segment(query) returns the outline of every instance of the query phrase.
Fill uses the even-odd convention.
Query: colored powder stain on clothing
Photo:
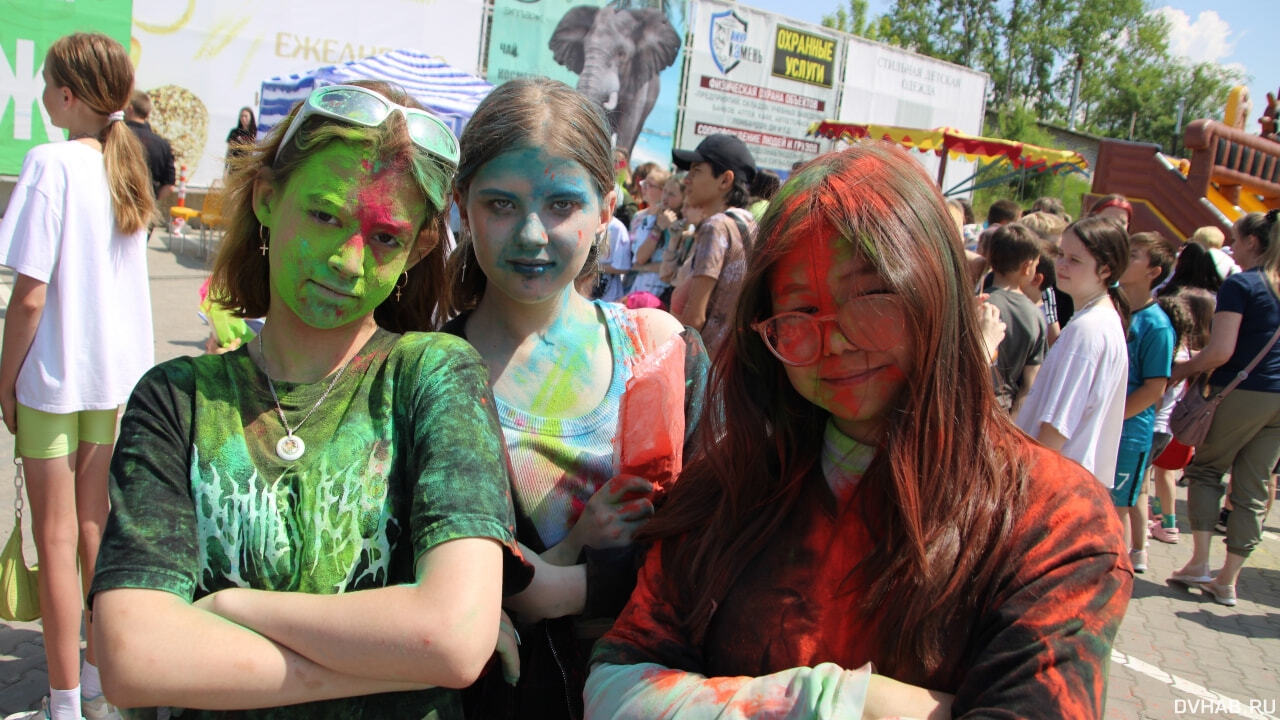
[[[644,672],[641,679],[655,689],[662,691],[667,691],[678,687],[684,675],[683,671],[664,669],[651,669]]]
[[[585,509],[589,496],[585,499],[579,494],[574,494],[569,501],[570,512],[568,520],[568,527],[575,526]]]
[[[578,384],[572,372],[586,377],[587,369],[554,372],[555,362],[565,362],[575,368],[589,368],[583,346],[600,344],[602,338],[590,334],[601,332],[600,322],[584,322],[581,329],[551,333],[557,342],[537,344],[534,361],[523,361],[519,384],[530,388],[529,394],[518,398],[497,396],[497,405],[513,470],[513,487],[516,504],[528,518],[542,547],[550,547],[563,539],[581,515],[589,499],[616,473],[612,440],[617,431],[618,409],[635,350],[621,326],[631,322],[624,307],[593,301],[593,315],[604,320],[610,364],[604,372],[611,374],[609,386],[597,406],[582,407],[577,401]],[[446,330],[456,332],[465,329],[465,319],[447,324]],[[578,356],[571,360],[560,360],[560,354]]]
[[[529,409],[533,414],[550,418],[565,417],[579,402],[579,396],[590,383],[593,370],[589,351],[596,346],[601,328],[598,322],[571,324],[567,321],[554,324],[531,354],[528,363],[530,379],[538,382],[538,388],[531,399]]]
[[[253,449],[268,459],[272,440],[284,434],[274,416],[268,412],[246,428],[246,434],[262,443],[251,449],[244,438],[231,439],[202,456],[200,442],[193,449],[192,488],[202,552],[211,563],[201,575],[203,590],[212,591],[223,577],[238,585],[252,585],[250,578],[275,589],[330,594],[351,586],[381,586],[389,575],[393,541],[402,532],[387,503],[377,500],[386,497],[385,473],[389,470],[390,440],[350,432],[336,433],[322,444],[322,437],[309,436],[310,454],[291,465],[253,463]],[[320,407],[301,432],[335,427],[341,418],[349,427],[370,425],[374,422],[358,407],[327,403]],[[292,384],[281,384],[282,405],[295,412],[295,400],[289,396]]]
[[[561,416],[567,412],[576,404],[579,391],[585,385],[584,372],[590,371],[590,364],[584,355],[573,353],[568,357],[564,358],[565,364],[551,367],[545,376],[546,380],[542,383],[531,404],[532,411],[537,414],[550,417]]]
[[[1010,512],[1013,520],[1004,564],[987,588],[973,588],[978,603],[959,624],[981,631],[947,633],[938,666],[904,668],[895,679],[955,694],[954,714],[987,715],[986,707],[1019,716],[1100,717],[1106,662],[1133,584],[1110,499],[1088,473],[1058,455],[1024,441],[1023,448],[1034,460],[1026,494]],[[662,545],[651,550],[629,606],[595,650],[592,661],[615,664],[653,663],[706,675],[758,677],[797,667],[815,667],[829,661],[846,670],[884,661],[869,639],[878,619],[859,612],[867,582],[856,574],[857,561],[876,548],[862,515],[859,492],[848,506],[833,512],[820,478],[812,477],[777,534],[722,595],[705,639],[689,639],[684,629],[689,609],[662,570]]]
[[[147,587],[192,600],[228,587],[329,594],[415,582],[414,559],[439,544],[465,537],[489,537],[503,544],[507,579],[518,563],[502,437],[492,405],[477,402],[488,395],[487,374],[474,350],[451,336],[435,334],[396,335],[379,330],[365,345],[315,414],[297,431],[307,444],[306,454],[293,464],[280,461],[274,445],[284,433],[263,376],[243,348],[228,354],[178,359],[155,368],[138,386],[126,412],[112,480],[120,490],[115,511],[131,520],[108,525],[94,592],[119,587]],[[435,689],[416,694],[392,693],[244,713],[252,718],[463,717],[454,690]],[[290,419],[302,418],[328,388],[328,381],[277,384],[282,409]],[[205,720],[217,714],[188,710],[183,716]]]

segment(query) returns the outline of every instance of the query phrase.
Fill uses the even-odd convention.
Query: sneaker
[[[1147,551],[1144,549],[1140,550],[1130,550],[1130,557],[1133,568],[1136,573],[1145,573],[1147,569]]]
[[[1170,544],[1176,544],[1179,542],[1180,532],[1176,526],[1168,528],[1158,525],[1151,528],[1151,536],[1158,541]]]
[[[86,720],[122,720],[122,717],[115,707],[109,703],[103,695],[99,695],[91,699],[82,696],[81,700],[82,708],[82,714]]]
[[[1211,595],[1214,601],[1225,606],[1232,607],[1237,604],[1236,590],[1234,586],[1219,585],[1211,581],[1199,583],[1199,587],[1207,594]]]
[[[42,701],[40,709],[19,712],[6,716],[4,720],[50,720],[49,699],[47,695]]]
[[[1231,510],[1224,508],[1220,512],[1219,518],[1214,526],[1214,530],[1219,533],[1225,534],[1227,531],[1227,523]]]

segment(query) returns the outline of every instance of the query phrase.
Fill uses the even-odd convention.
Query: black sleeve
[[[155,367],[140,380],[127,405],[110,468],[110,498],[112,507],[105,531],[90,592],[90,604],[95,593],[114,588],[140,588],[164,590],[189,600],[194,599],[199,573],[197,530],[189,477],[192,447],[190,425],[193,408],[194,382],[188,359],[184,358]]]
[[[1031,477],[1030,483],[1058,483],[1057,492],[1029,491],[1047,499],[1027,507],[1026,531],[1019,533],[1011,557],[1016,559],[987,612],[972,634],[952,708],[954,716],[970,719],[1043,717],[1100,718],[1106,693],[1107,669],[1114,640],[1129,601],[1134,578],[1108,494],[1090,474],[1060,458],[1049,464],[1050,472]]]
[[[175,160],[171,145],[168,141],[162,141],[161,145],[163,146],[162,162],[163,172],[155,179],[161,187],[165,186],[174,185],[176,181]]]
[[[489,371],[476,351],[467,343],[451,335],[436,333],[421,336],[421,351],[407,350],[418,358],[408,366],[411,373],[397,381],[398,386],[410,388],[414,467],[410,470],[415,487],[412,506],[414,560],[441,542],[464,537],[483,537],[497,540],[504,548],[504,595],[524,589],[532,578],[532,567],[525,561],[516,543],[509,463],[492,393],[488,385]]]
[[[634,543],[625,547],[598,549],[584,546],[583,553],[586,569],[586,598],[581,618],[612,618],[617,616],[625,606],[635,587],[637,572],[644,558],[643,548]]]

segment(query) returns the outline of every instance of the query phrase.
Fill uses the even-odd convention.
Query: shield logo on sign
[[[740,63],[743,47],[747,39],[747,22],[736,14],[736,11],[730,10],[711,15],[710,32],[711,53],[715,63],[721,72],[726,74]]]

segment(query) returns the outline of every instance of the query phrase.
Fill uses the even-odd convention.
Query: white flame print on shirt
[[[371,446],[367,463],[349,463],[334,468],[328,457],[321,457],[304,470],[295,470],[267,480],[248,461],[233,470],[200,464],[199,448],[192,448],[191,485],[196,514],[199,552],[202,568],[198,584],[201,593],[232,586],[319,593],[323,594],[387,584],[393,546],[401,537],[400,525],[392,514],[392,500],[387,493],[387,447],[381,441]]]

